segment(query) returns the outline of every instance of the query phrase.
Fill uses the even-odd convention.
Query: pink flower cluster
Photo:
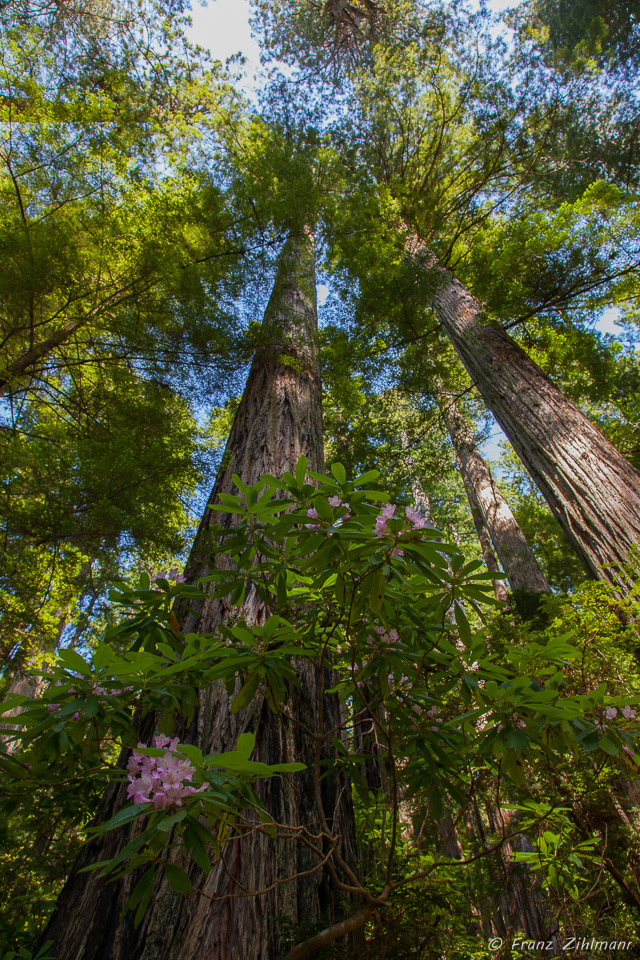
[[[391,644],[395,644],[400,639],[398,631],[394,628],[391,629],[387,632],[383,626],[375,626],[371,629],[379,635],[379,641],[377,641],[372,637],[368,637],[368,640],[372,642],[379,642]]]
[[[374,532],[376,536],[395,536],[388,526],[388,521],[394,517],[397,507],[395,504],[387,504],[382,509],[380,514],[376,520],[375,528]],[[409,523],[412,530],[417,531],[425,528],[429,526],[428,520],[423,517],[415,510],[409,507],[405,507],[405,514],[406,518]],[[391,556],[403,556],[404,552],[399,546],[395,546],[391,552]]]
[[[430,727],[431,731],[435,732],[439,732],[439,726],[436,726],[443,723],[443,718],[439,717],[439,708],[436,706],[434,706],[425,712],[425,716],[430,718],[432,724],[436,724]]]
[[[206,783],[197,789],[190,785],[196,770],[187,758],[180,758],[174,755],[178,745],[178,738],[171,739],[163,735],[159,735],[154,738],[154,746],[159,749],[168,748],[162,757],[147,756],[134,750],[127,764],[129,784],[126,795],[137,804],[152,803],[155,809],[166,810],[173,807],[181,808],[185,799],[206,789]],[[139,743],[138,748],[144,748],[145,744]]]
[[[420,529],[428,528],[430,525],[428,520],[420,515],[417,511],[409,507],[405,507],[405,514],[407,519],[416,531]]]
[[[312,507],[307,510],[307,518],[318,520],[319,518],[316,509]],[[306,524],[307,529],[321,529],[321,524]]]
[[[343,501],[340,497],[336,496],[328,498],[329,504],[335,509],[342,507],[348,507],[349,505]],[[339,518],[343,520],[348,520],[350,517],[350,513],[345,513]]]
[[[328,503],[336,510],[341,507],[348,507],[348,504],[343,501],[339,496],[328,497]],[[307,516],[309,519],[316,520],[320,519],[315,508],[312,507],[307,510]],[[321,529],[322,525],[318,523],[314,524],[306,524],[307,529]],[[343,521],[350,519],[350,514],[346,512],[338,518]]]
[[[152,578],[151,583],[152,583],[159,579],[167,579],[175,582],[176,583],[185,583],[185,576],[179,572],[178,568],[173,568],[167,572],[166,570],[162,570]]]
[[[387,526],[387,522],[394,516],[396,509],[396,504],[388,504],[382,507],[381,512],[377,519],[374,532],[376,536],[389,536],[393,535]]]
[[[628,705],[624,707],[620,708],[620,715],[626,719],[636,719],[636,710]],[[618,709],[614,707],[610,707],[605,709],[605,715],[606,719],[615,719],[618,713]]]
[[[376,536],[391,536],[395,535],[389,529],[387,525],[388,521],[394,516],[396,509],[396,505],[392,504],[388,504],[383,507],[379,516],[376,520],[374,532]],[[395,546],[391,552],[391,556],[403,557],[404,552],[399,546]]]

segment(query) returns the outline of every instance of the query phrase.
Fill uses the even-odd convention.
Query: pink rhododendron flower
[[[374,532],[376,536],[383,536],[390,535],[390,532],[387,526],[387,521],[392,518],[396,510],[396,504],[388,504],[382,507],[381,512],[377,519]]]
[[[328,498],[328,503],[336,510],[342,507],[348,507],[348,504],[343,501],[340,497],[336,495]],[[341,521],[345,521],[349,519],[351,515],[347,512],[342,515],[339,519]]]
[[[394,628],[393,628],[387,632],[384,626],[377,625],[372,627],[372,630],[380,637],[378,642],[375,637],[370,636],[366,637],[368,641],[373,643],[377,642],[390,643],[394,643],[400,640],[398,631]]]
[[[320,519],[315,508],[312,507],[307,510],[307,516],[311,519]],[[320,529],[322,525],[318,524],[306,524],[307,529]]]
[[[406,517],[412,525],[414,530],[425,529],[423,528],[429,527],[429,523],[427,519],[423,517],[415,510],[409,507],[405,507],[405,513]]]
[[[626,719],[632,719],[636,718],[636,710],[629,706],[625,706],[620,709],[621,715]]]
[[[610,707],[605,710],[605,715],[606,719],[614,719],[618,712],[616,707]]]
[[[60,708],[60,704],[56,703],[52,703],[47,705],[47,711],[52,714],[57,712]]]
[[[206,789],[206,783],[197,789],[191,785],[195,769],[187,758],[181,758],[174,755],[178,745],[178,738],[171,739],[164,735],[157,735],[154,740],[154,744],[158,749],[168,748],[163,757],[152,757],[133,751],[127,765],[129,784],[126,795],[137,804],[144,803],[153,803],[154,808],[163,810],[182,807],[185,799]],[[145,744],[139,743],[138,748],[144,748]]]

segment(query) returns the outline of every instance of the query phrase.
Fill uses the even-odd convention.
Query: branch
[[[350,917],[337,923],[293,948],[283,960],[302,960],[331,943],[362,927],[372,915],[376,909],[376,905],[367,903],[361,905]]]

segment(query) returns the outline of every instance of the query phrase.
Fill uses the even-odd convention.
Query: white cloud
[[[616,307],[607,307],[602,313],[596,323],[596,329],[600,332],[620,336],[621,332],[618,322],[621,315],[620,309]]]
[[[210,51],[213,57],[224,62],[234,54],[241,53],[247,58],[249,68],[257,68],[259,61],[259,48],[257,42],[252,38],[249,24],[250,0],[214,0],[206,6],[194,5],[191,14],[193,24],[189,31],[189,39]]]
[[[318,284],[317,287],[317,298],[318,306],[322,307],[325,303],[330,292],[329,287],[325,284]]]

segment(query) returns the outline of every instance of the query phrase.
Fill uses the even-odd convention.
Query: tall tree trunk
[[[202,893],[182,898],[161,880],[141,926],[135,931],[130,915],[123,923],[118,918],[137,878],[132,876],[108,885],[91,875],[71,876],[43,939],[54,939],[57,960],[216,960],[277,960],[284,947],[283,937],[299,927],[332,920],[336,910],[334,890],[323,869],[299,876],[319,865],[319,857],[295,839],[272,839],[255,830],[229,843],[207,877],[178,859]],[[265,472],[278,474],[293,467],[303,453],[314,471],[323,469],[320,374],[316,327],[315,270],[312,237],[306,232],[289,238],[283,250],[273,292],[264,317],[261,346],[254,359],[211,498],[233,491],[233,472],[252,483]],[[250,731],[257,737],[253,759],[271,763],[303,759],[309,766],[306,773],[263,780],[257,791],[273,820],[292,828],[300,824],[318,834],[328,829],[342,837],[342,853],[348,861],[354,859],[351,799],[347,785],[338,778],[319,779],[319,765],[330,749],[321,731],[335,728],[340,722],[336,696],[323,696],[324,687],[332,685],[332,678],[307,662],[298,668],[302,686],[291,693],[280,716],[272,714],[260,693],[245,711],[231,715],[229,697],[218,686],[200,692],[197,714],[185,740],[196,744],[206,753],[233,749],[240,733]],[[234,521],[206,507],[186,568],[187,579],[194,580],[208,572],[211,524]],[[209,596],[182,620],[183,631],[212,632],[229,611],[224,602]],[[86,849],[78,865],[111,856],[126,837],[109,835]],[[122,786],[108,792],[99,814],[102,819],[124,803]],[[254,597],[248,597],[241,614],[259,622],[266,614]],[[253,895],[275,884],[269,894]]]
[[[541,491],[582,561],[593,576],[614,583],[621,591],[627,588],[615,570],[616,565],[626,560],[629,550],[640,538],[640,475],[591,422],[561,392],[503,329],[489,322],[480,303],[449,270],[445,269],[414,232],[406,237],[407,251],[428,271],[433,280],[432,305],[438,319],[483,398]]]
[[[473,485],[467,472],[463,469],[462,464],[458,458],[459,466],[473,521],[480,545],[483,558],[489,573],[502,573],[501,569],[491,541],[490,534],[485,522],[484,516]],[[503,579],[496,579],[492,581],[496,599],[504,603],[508,601],[508,592]]]
[[[436,387],[439,404],[459,462],[465,485],[479,505],[488,531],[515,598],[528,594],[540,595],[549,591],[549,586],[524,534],[493,477],[486,462],[479,452],[474,438],[453,398],[445,394],[442,389]]]
[[[543,891],[526,864],[519,864],[513,860],[513,853],[518,852],[532,852],[533,848],[527,836],[521,835],[504,842],[500,849],[500,868],[502,879],[499,907],[505,922],[507,933],[511,935],[523,930],[527,938],[538,941],[554,940],[557,930],[557,924],[552,921],[552,911]],[[515,827],[513,811],[496,809],[491,804],[487,804],[487,816],[492,830],[505,836]]]

